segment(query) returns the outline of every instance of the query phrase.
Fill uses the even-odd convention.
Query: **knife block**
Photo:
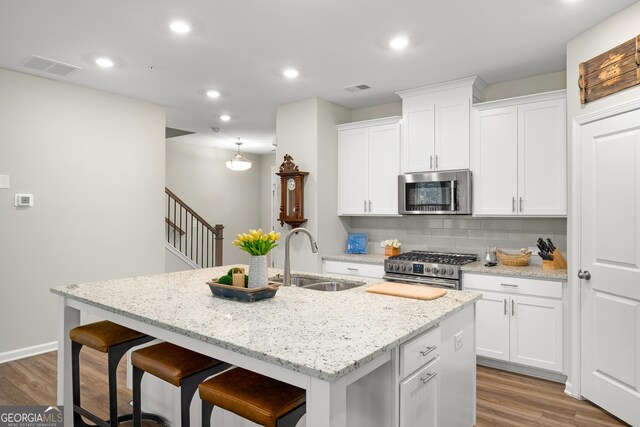
[[[566,260],[559,249],[557,249],[550,253],[555,258],[551,261],[547,260],[543,260],[542,269],[567,269],[567,264]]]

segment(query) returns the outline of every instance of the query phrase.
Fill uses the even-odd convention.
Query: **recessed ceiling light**
[[[104,57],[100,57],[95,60],[95,63],[99,66],[105,68],[109,68],[113,66],[115,64],[114,63],[111,59]]]
[[[397,50],[401,50],[407,47],[409,43],[409,41],[406,37],[402,36],[399,36],[394,38],[389,41],[389,46],[394,49]]]
[[[191,27],[190,26],[187,22],[183,21],[174,21],[170,23],[170,29],[174,32],[178,34],[185,34],[190,32],[191,31]]]
[[[232,118],[228,115],[224,114],[225,115],[221,115],[220,118],[223,121],[228,121]]]
[[[299,73],[298,70],[292,68],[288,68],[283,71],[283,75],[288,78],[291,79],[298,77]]]
[[[211,98],[216,98],[220,97],[221,93],[215,90],[210,90],[208,91],[207,91],[206,95]]]

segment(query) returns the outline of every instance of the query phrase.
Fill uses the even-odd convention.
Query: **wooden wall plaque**
[[[582,104],[595,100],[640,84],[640,35],[633,38],[579,65],[579,78],[578,85],[580,89],[580,100]]]

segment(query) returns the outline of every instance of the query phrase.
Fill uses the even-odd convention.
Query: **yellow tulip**
[[[279,240],[281,236],[281,234],[279,231],[277,234],[276,232],[275,239],[275,240]]]
[[[258,236],[262,236],[263,235],[263,231],[262,229],[258,229],[257,232]]]
[[[263,241],[267,241],[269,238],[269,236],[267,235],[262,235],[261,240]]]
[[[236,246],[240,246],[241,242],[242,241],[236,240],[235,240],[231,243]]]

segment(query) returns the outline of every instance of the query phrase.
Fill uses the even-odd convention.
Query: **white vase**
[[[267,258],[266,254],[261,256],[251,256],[249,270],[249,279],[248,288],[257,288],[264,287],[268,285],[268,269]]]

